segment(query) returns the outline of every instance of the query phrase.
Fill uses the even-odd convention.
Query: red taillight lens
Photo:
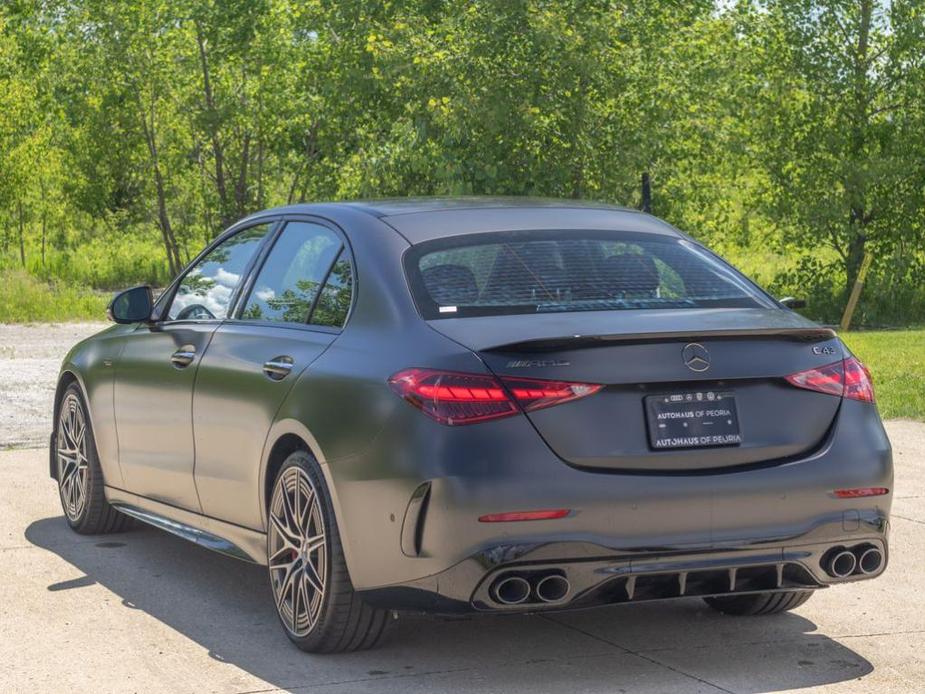
[[[854,357],[850,357],[843,360],[820,367],[799,372],[785,377],[788,382],[798,387],[867,402],[874,402],[874,395],[869,370]]]
[[[413,368],[398,372],[389,379],[389,385],[400,396],[429,416],[442,424],[453,425],[473,423],[512,415],[520,412],[494,376],[439,371]]]
[[[603,386],[598,384],[594,384],[502,377],[503,383],[525,411],[532,411],[560,404],[591,395],[599,391]]]
[[[515,522],[541,520],[560,519],[569,515],[570,509],[555,509],[551,510],[521,511],[487,514],[479,517],[479,522]]]
[[[865,488],[839,489],[834,491],[834,496],[841,499],[850,499],[885,495],[889,493],[888,488],[876,487],[869,487]]]
[[[853,356],[844,361],[845,375],[845,388],[844,397],[867,402],[874,402],[874,393],[871,375],[869,370]]]
[[[805,370],[786,377],[787,381],[796,386],[807,389],[839,396],[843,395],[844,389],[844,368],[842,360],[834,363],[814,369]]]
[[[395,373],[388,381],[391,388],[401,397],[438,422],[449,425],[470,424],[552,406],[590,395],[601,389],[600,385],[531,379],[503,378],[504,384],[492,375],[465,373],[412,368]]]

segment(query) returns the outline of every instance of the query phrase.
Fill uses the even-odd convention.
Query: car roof
[[[312,214],[331,217],[337,223],[340,212],[357,211],[376,217],[396,230],[411,244],[458,235],[499,231],[562,229],[613,230],[683,236],[677,229],[657,218],[640,211],[599,202],[565,199],[522,197],[426,197],[422,198],[399,198],[291,205],[267,211],[278,214]]]

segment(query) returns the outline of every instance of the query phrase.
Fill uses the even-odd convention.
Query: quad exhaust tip
[[[493,596],[499,603],[507,605],[516,605],[526,601],[530,593],[530,584],[524,578],[517,576],[508,576],[496,581],[492,587]]]
[[[832,576],[839,579],[846,578],[855,572],[857,565],[857,559],[853,553],[845,548],[831,553],[824,567],[827,573]]]
[[[547,603],[560,601],[568,595],[570,588],[570,582],[564,577],[557,574],[551,574],[541,579],[536,585],[535,592],[538,599]]]
[[[869,575],[877,572],[883,564],[883,555],[881,551],[874,547],[869,547],[859,553],[857,560],[857,566],[858,572],[865,575]]]

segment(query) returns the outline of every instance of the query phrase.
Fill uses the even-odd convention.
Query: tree
[[[757,159],[768,173],[770,184],[767,213],[786,229],[790,241],[807,250],[823,244],[834,251],[841,269],[843,297],[851,290],[865,253],[886,254],[904,238],[911,221],[925,210],[921,186],[924,174],[921,143],[925,132],[921,89],[925,64],[925,10],[920,2],[904,0],[882,3],[871,0],[770,0],[766,6],[748,6],[744,14],[745,26],[757,29],[747,47],[757,57],[755,76],[759,83],[754,137],[763,144]],[[922,249],[921,231],[916,242]]]

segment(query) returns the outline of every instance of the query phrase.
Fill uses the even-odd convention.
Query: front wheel
[[[704,598],[707,605],[716,610],[726,614],[738,616],[750,616],[776,614],[794,609],[804,604],[811,596],[814,591],[806,590],[804,591],[790,591],[727,596],[720,596]]]
[[[74,531],[81,534],[100,534],[122,531],[129,519],[110,505],[105,498],[103,475],[96,449],[92,428],[80,389],[75,382],[66,389],[59,404],[57,421],[53,441],[59,494],[67,522]]]
[[[321,653],[344,652],[369,648],[377,643],[386,625],[387,611],[368,606],[354,590],[347,569],[335,516],[320,467],[310,454],[298,450],[286,459],[276,478],[268,512],[267,550],[269,581],[279,617],[288,637],[303,651]]]

